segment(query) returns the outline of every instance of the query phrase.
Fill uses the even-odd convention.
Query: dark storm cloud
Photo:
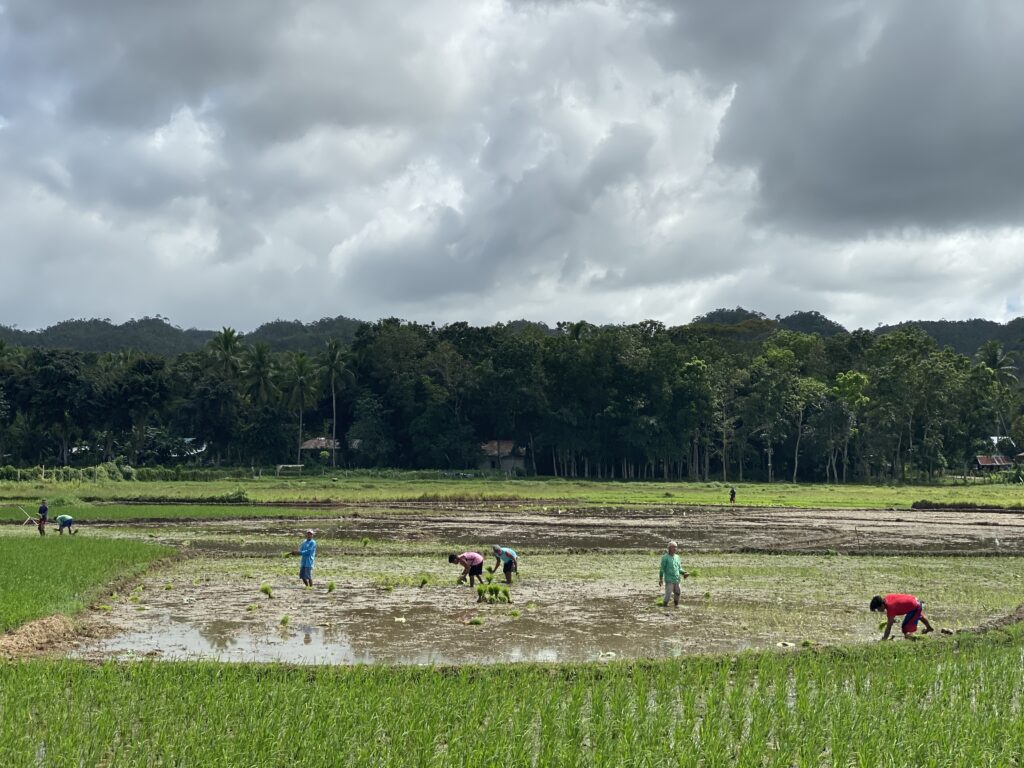
[[[946,313],[1004,315],[1020,303],[1021,206],[1024,199],[1024,103],[1014,79],[1024,63],[1020,6],[997,0],[978,4],[793,0],[520,1],[280,0],[95,0],[0,0],[0,232],[5,248],[5,279],[0,282],[0,322],[32,327],[74,316],[126,317],[160,313],[184,325],[250,327],[274,317],[360,316],[489,322],[520,316],[617,322],[652,317],[678,323],[708,309],[741,303],[773,313],[816,308],[851,324]]]
[[[932,2],[837,3],[740,1],[719,3],[681,2],[672,5],[677,14],[671,31],[657,37],[660,53],[666,64],[704,71],[712,83],[734,82],[735,94],[715,156],[720,162],[756,168],[760,184],[758,219],[791,229],[852,238],[874,231],[913,226],[947,230],[969,225],[1020,223],[1024,208],[1024,90],[1019,78],[1024,66],[1024,4],[1005,0],[975,3],[940,0]]]

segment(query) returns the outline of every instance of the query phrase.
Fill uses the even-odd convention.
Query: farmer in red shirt
[[[877,595],[873,597],[870,603],[870,610],[879,612],[886,611],[888,621],[881,641],[889,639],[891,630],[897,616],[903,615],[904,619],[901,627],[903,634],[907,637],[917,631],[917,625],[919,621],[924,624],[925,628],[921,634],[926,634],[934,630],[923,614],[923,604],[915,596],[907,594],[890,594],[883,597]]]

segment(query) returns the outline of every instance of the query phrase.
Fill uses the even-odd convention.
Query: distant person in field
[[[730,504],[734,504],[736,497],[736,491],[735,487],[730,487],[729,500]]]
[[[475,584],[475,579],[483,584],[483,567],[484,559],[482,555],[476,552],[468,551],[457,555],[453,553],[448,556],[448,562],[452,564],[458,564],[463,567],[463,571],[458,580],[460,584],[466,581],[467,577],[472,588]]]
[[[518,573],[518,556],[515,550],[495,544],[491,547],[496,559],[493,569],[496,573],[499,564],[501,564],[506,583],[512,584],[512,573]]]
[[[58,532],[61,536],[66,528],[68,529],[69,535],[75,535],[77,532],[73,528],[74,521],[71,515],[63,514],[57,517],[56,521],[59,527]]]
[[[40,535],[45,535],[45,530],[48,519],[48,507],[45,499],[42,499],[38,511],[38,516],[37,527]]]
[[[311,588],[313,585],[312,576],[315,560],[317,545],[314,538],[315,532],[311,529],[305,531],[305,539],[301,544],[298,549],[291,552],[291,555],[301,557],[300,563],[299,576],[305,586]]]
[[[678,607],[681,595],[680,580],[689,577],[689,573],[683,570],[680,559],[677,554],[677,545],[676,541],[669,541],[667,548],[667,553],[661,557],[659,573],[659,587],[664,587],[663,607],[667,607],[671,595],[675,606]]]
[[[901,627],[904,637],[908,637],[917,631],[918,622],[923,623],[925,627],[921,634],[930,633],[934,629],[923,614],[923,603],[914,596],[907,594],[889,594],[884,597],[877,595],[872,598],[870,604],[870,610],[876,612],[885,612],[887,616],[887,623],[881,641],[889,640],[892,627],[898,616],[904,616]]]

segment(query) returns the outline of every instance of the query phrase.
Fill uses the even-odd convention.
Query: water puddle
[[[353,591],[338,605],[326,609],[310,594],[296,591],[294,600],[260,608],[262,615],[254,615],[225,599],[217,612],[202,604],[154,606],[134,615],[126,606],[117,607],[111,618],[122,629],[109,639],[88,642],[71,653],[74,657],[92,659],[118,658],[203,659],[246,662],[283,662],[301,664],[389,664],[402,665],[531,662],[572,662],[667,657],[706,652],[734,652],[750,648],[773,648],[781,641],[799,642],[800,637],[786,636],[750,621],[740,613],[724,615],[698,598],[685,599],[679,609],[654,607],[649,592],[589,599],[587,594],[546,604],[480,605],[462,600],[426,600],[417,604],[370,605],[368,595]],[[866,639],[851,631],[848,637],[830,637],[831,642],[854,642]],[[279,624],[284,611],[290,611],[287,626]],[[810,632],[819,622],[809,620]]]

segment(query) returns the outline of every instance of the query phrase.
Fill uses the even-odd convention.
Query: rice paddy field
[[[713,484],[655,491],[645,485],[579,484],[580,497],[513,494],[519,480],[500,485],[494,498],[441,498],[450,492],[390,479],[371,490],[382,495],[322,501],[350,481],[330,481],[289,496],[286,484],[244,486],[245,499],[277,503],[167,503],[167,487],[149,505],[69,487],[21,494],[1,488],[9,512],[49,497],[52,514],[71,510],[81,527],[78,537],[42,537],[11,514],[0,528],[0,756],[2,766],[308,765],[701,766],[1012,766],[1024,764],[1024,624],[1024,514],[1009,494],[998,497],[1003,510],[914,510],[866,496],[857,504],[811,504],[833,491],[808,487],[800,503],[779,507],[775,488],[738,487],[743,507],[680,501],[677,494],[721,493]],[[455,583],[460,569],[447,563],[447,554],[471,549],[488,555],[491,542],[519,550],[521,572],[503,596],[500,575],[487,574],[496,599],[479,602],[477,591]],[[939,633],[880,644],[879,615],[866,611],[871,594],[904,591],[917,594]],[[669,538],[679,541],[686,570],[680,608],[661,607],[657,562]],[[312,590],[301,587],[292,551],[311,526],[319,546]],[[183,499],[210,484],[182,484]],[[932,487],[905,497],[937,496]]]
[[[82,610],[90,601],[103,593],[103,588],[116,578],[133,578],[154,560],[173,554],[175,550],[150,543],[125,539],[92,538],[80,540],[76,537],[49,535],[40,538],[33,527],[22,536],[0,536],[0,632],[5,632],[28,621],[57,613],[72,614]]]

